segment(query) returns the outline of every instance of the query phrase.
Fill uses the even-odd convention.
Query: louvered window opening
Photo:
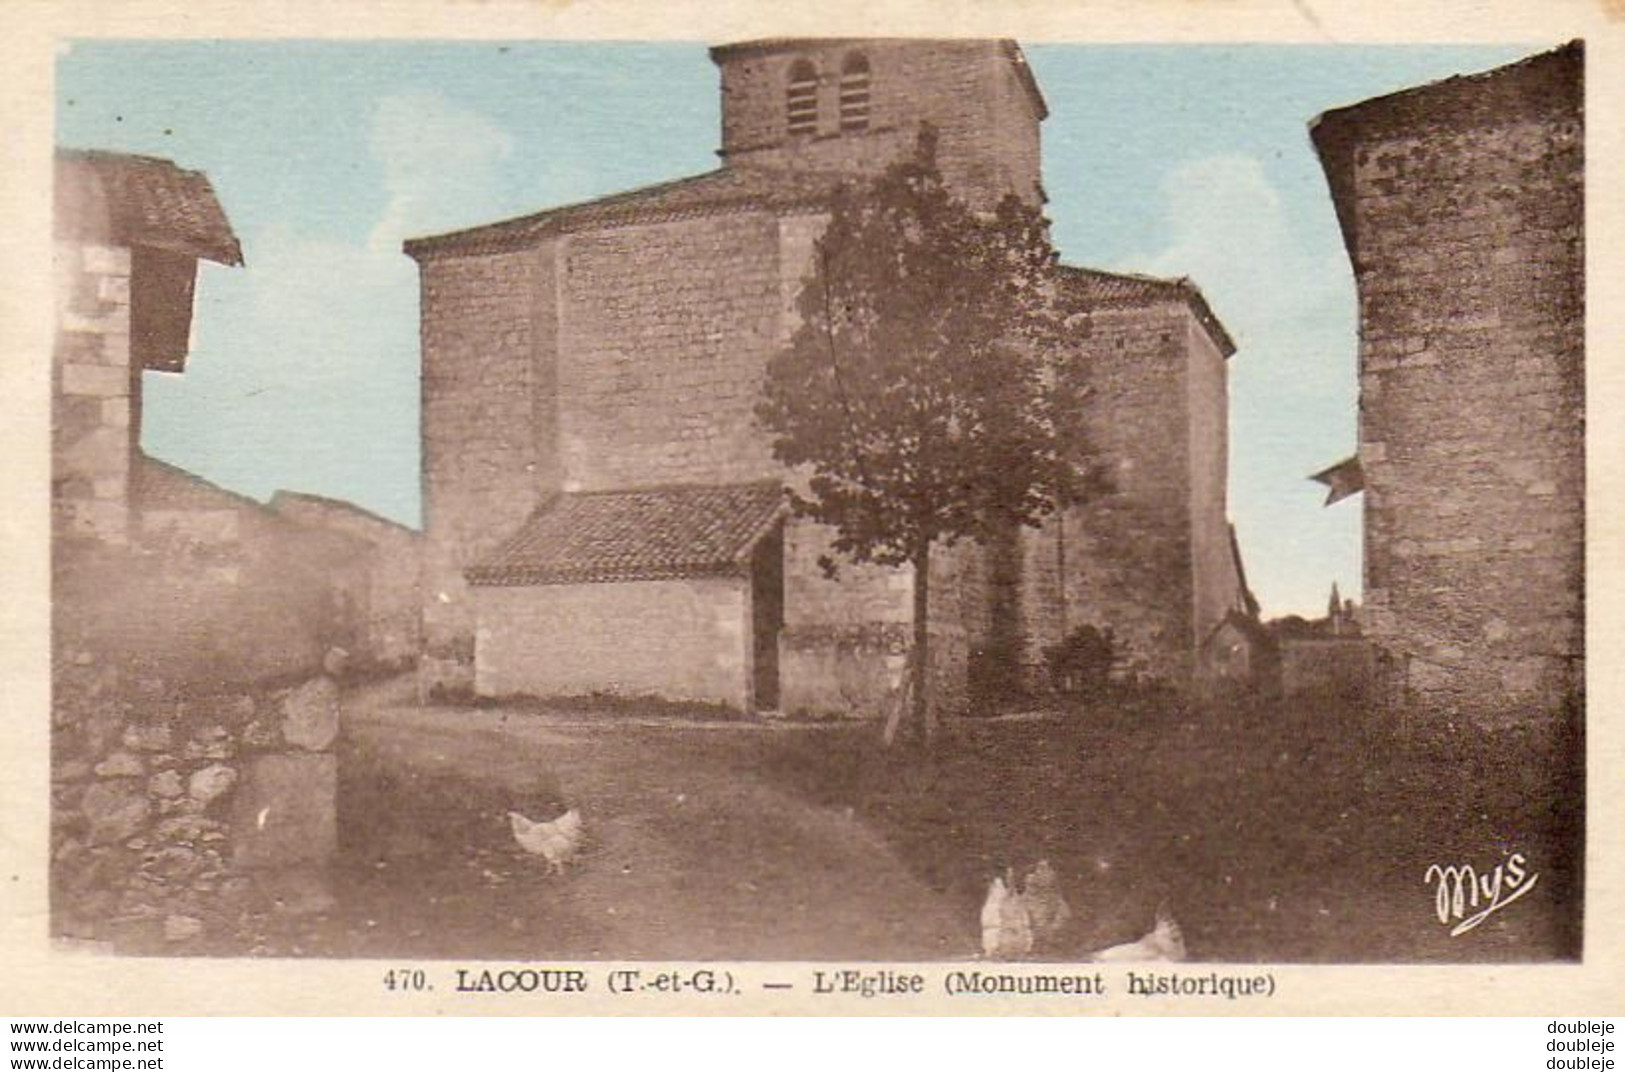
[[[786,93],[786,102],[788,131],[791,135],[816,133],[818,128],[818,85],[816,72],[809,62],[801,61],[792,67]]]
[[[848,56],[844,63],[839,88],[840,127],[843,132],[866,130],[869,124],[870,98],[870,69],[866,58],[861,55]]]

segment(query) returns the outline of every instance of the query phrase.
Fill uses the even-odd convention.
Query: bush
[[[1111,629],[1100,630],[1091,625],[1082,625],[1057,644],[1045,649],[1044,654],[1054,688],[1058,693],[1069,695],[1096,693],[1104,690],[1116,659],[1115,641]]]

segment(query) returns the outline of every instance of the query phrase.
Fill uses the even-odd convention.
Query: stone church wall
[[[59,242],[55,249],[57,331],[53,367],[53,534],[59,538],[88,538],[120,544],[128,538],[133,432],[135,421],[131,359],[130,312],[131,257],[128,248]]]
[[[1105,462],[1110,489],[1089,504],[1068,511],[1062,532],[1050,522],[1048,538],[1064,540],[1066,620],[1068,629],[1087,624],[1113,631],[1125,673],[1181,685],[1190,679],[1194,646],[1191,434],[1188,316],[1181,305],[1170,303],[1142,308],[1102,309],[1092,315],[1077,343],[1088,359],[1095,396],[1090,427],[1092,444]]]
[[[771,215],[733,213],[677,222],[611,229],[568,237],[564,256],[562,334],[558,354],[559,425],[565,488],[572,491],[680,484],[718,484],[754,481],[780,474],[753,417],[763,370],[779,336],[778,220]]]

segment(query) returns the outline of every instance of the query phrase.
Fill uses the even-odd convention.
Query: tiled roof
[[[1351,253],[1357,250],[1357,217],[1353,209],[1355,156],[1359,146],[1396,137],[1412,137],[1431,131],[1458,133],[1536,119],[1546,123],[1557,117],[1583,122],[1585,59],[1584,41],[1577,40],[1501,67],[1416,86],[1324,112],[1310,122],[1310,134],[1326,176],[1346,246]]]
[[[91,150],[58,150],[56,156],[55,195],[55,226],[58,237],[112,242],[125,246],[141,246],[178,252],[228,265],[242,264],[241,247],[207,177],[201,172],[183,170],[170,161],[159,158]]]
[[[1235,343],[1211,309],[1199,288],[1189,278],[1168,279],[1134,274],[1114,273],[1062,264],[1061,275],[1064,296],[1091,306],[1123,307],[1162,302],[1185,302],[1227,358],[1236,351]]]
[[[403,247],[408,256],[419,257],[442,253],[485,252],[523,248],[551,235],[630,224],[653,223],[755,209],[815,209],[826,202],[830,194],[848,175],[751,167],[724,168],[696,176],[610,195],[602,198],[459,231],[407,240]]]
[[[777,483],[740,484],[563,494],[533,514],[513,537],[465,574],[475,585],[535,585],[647,580],[738,574],[746,569],[750,553],[783,514],[786,499]]]

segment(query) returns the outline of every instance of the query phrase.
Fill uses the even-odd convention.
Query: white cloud
[[[1310,254],[1294,234],[1281,197],[1258,160],[1240,153],[1202,157],[1179,164],[1163,176],[1162,187],[1169,240],[1158,250],[1128,260],[1133,269],[1163,276],[1190,276],[1200,287],[1242,345],[1260,333],[1278,332],[1285,322],[1312,317],[1340,296],[1339,279],[1348,270],[1341,260],[1326,262]]]
[[[369,152],[381,166],[388,200],[383,214],[369,235],[370,248],[398,251],[400,240],[411,235],[461,226],[486,218],[492,205],[500,202],[501,166],[513,153],[513,139],[508,132],[476,113],[455,106],[438,94],[424,92],[381,98],[375,111],[369,141]]]

